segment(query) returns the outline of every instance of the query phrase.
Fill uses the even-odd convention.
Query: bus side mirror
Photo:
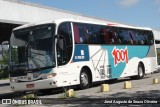
[[[64,50],[64,39],[58,39],[58,45],[61,50]]]
[[[5,52],[9,50],[9,42],[7,41],[3,41],[2,44],[2,57],[6,56],[5,55]]]

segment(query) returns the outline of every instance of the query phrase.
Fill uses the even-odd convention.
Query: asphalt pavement
[[[140,107],[138,106],[150,107],[154,106],[155,107],[159,107],[160,105],[160,84],[153,84],[153,79],[156,78],[160,80],[160,74],[159,72],[157,73],[145,75],[144,79],[138,80],[131,80],[128,78],[119,79],[119,80],[115,82],[105,81],[107,82],[104,82],[109,84],[110,91],[108,92],[100,92],[100,85],[103,83],[98,83],[94,84],[91,88],[84,90],[75,89],[76,94],[75,98],[62,99],[58,99],[62,96],[63,92],[61,91],[52,91],[51,93],[45,94],[37,93],[37,97],[43,100],[44,100],[42,104],[43,105],[27,105],[27,107],[41,107],[45,106],[64,107],[74,107],[78,106],[80,107],[97,106],[95,107],[108,106],[115,107],[120,106],[127,107],[125,106],[134,107]],[[0,80],[0,97],[3,98],[11,98],[15,95],[10,89],[9,84],[9,80]],[[132,89],[124,89],[124,82],[126,81],[131,81],[132,85]],[[0,107],[9,107],[9,105],[3,105]],[[49,104],[45,104],[46,102],[51,103]],[[133,103],[128,104],[129,101]]]

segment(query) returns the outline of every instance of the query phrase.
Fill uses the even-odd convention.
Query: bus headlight
[[[53,74],[44,75],[46,76],[42,77],[43,79],[47,79],[55,77],[57,74],[55,73],[51,73]]]
[[[13,83],[17,83],[19,81],[16,79],[10,79],[10,82]]]

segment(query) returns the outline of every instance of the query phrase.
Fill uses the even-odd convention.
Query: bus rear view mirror
[[[61,50],[64,50],[64,39],[58,39],[58,45]]]
[[[65,46],[64,47],[65,43],[64,36],[59,34],[58,36],[57,34],[58,41],[57,41],[58,43],[58,47],[62,50],[64,50]]]

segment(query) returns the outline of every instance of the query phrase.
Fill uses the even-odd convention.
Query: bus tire
[[[80,89],[86,89],[90,87],[90,83],[91,83],[90,79],[89,74],[86,69],[82,69],[82,70],[80,74]]]
[[[139,63],[138,67],[137,71],[138,69],[138,75],[134,76],[129,77],[134,80],[135,79],[142,79],[143,78],[145,74],[144,67],[142,63]]]
[[[144,67],[141,62],[140,64],[139,62],[138,69],[138,74],[137,79],[142,79],[143,78],[145,74]]]

